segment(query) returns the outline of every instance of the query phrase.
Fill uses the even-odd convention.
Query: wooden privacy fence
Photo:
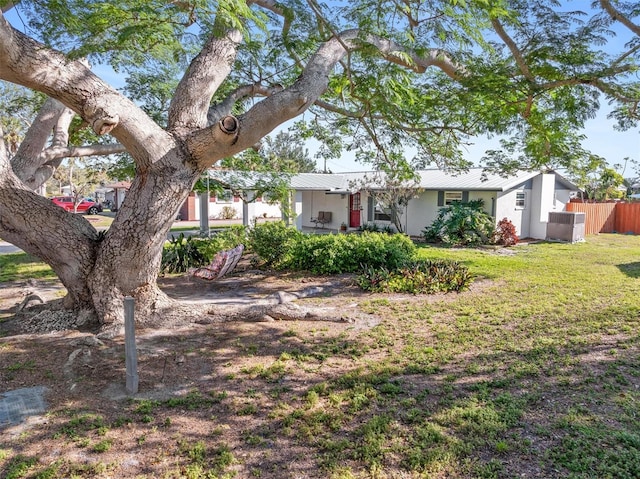
[[[582,203],[573,201],[567,204],[567,211],[584,212],[586,215],[585,230],[585,234],[612,233],[635,234],[640,234],[640,203]]]

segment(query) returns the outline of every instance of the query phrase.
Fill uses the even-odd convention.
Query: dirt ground
[[[237,477],[252,477],[251,471],[261,470],[261,477],[321,477],[306,452],[284,438],[255,433],[268,438],[267,450],[276,452],[265,455],[264,448],[246,448],[247,434],[267,428],[269,411],[278,406],[278,390],[294,395],[321,379],[316,372],[300,370],[290,376],[282,373],[276,383],[267,375],[246,373],[278,363],[284,349],[304,349],[307,341],[332,341],[339,337],[346,346],[349,337],[379,322],[374,313],[363,311],[359,304],[372,298],[358,288],[354,276],[310,277],[264,272],[245,269],[216,282],[210,282],[178,276],[158,279],[161,287],[170,297],[181,300],[182,305],[168,315],[167,326],[136,330],[140,392],[128,395],[125,387],[124,338],[100,339],[83,328],[55,331],[55,326],[32,330],[42,307],[37,298],[24,302],[34,294],[46,301],[60,299],[65,292],[58,282],[38,281],[0,284],[0,393],[25,388],[45,387],[46,413],[33,415],[20,424],[0,425],[0,446],[26,457],[36,457],[40,464],[51,464],[64,459],[67,474],[78,474],[78,463],[88,471],[79,477],[183,477],[175,472],[184,442],[206,438],[206,443],[222,444],[237,457],[230,468]],[[288,294],[295,304],[326,311],[326,316],[307,321],[219,321],[221,310],[263,302],[266,298],[281,297]],[[162,401],[172,398],[187,398],[204,392],[207,398],[205,407],[171,412],[171,416],[141,422],[132,399]],[[122,427],[108,429],[109,451],[93,453],[90,444],[99,444],[101,436],[90,427],[80,435],[83,447],[78,447],[78,437],[64,432],[83,411],[99,416],[104,424],[126,424]],[[260,391],[251,402],[259,412],[246,415],[247,390]],[[340,371],[343,356],[339,355],[330,367]],[[257,381],[231,380],[247,374]],[[26,308],[16,314],[22,303]],[[175,319],[185,312],[181,322]]]

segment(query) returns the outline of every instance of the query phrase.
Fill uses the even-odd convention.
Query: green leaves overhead
[[[213,98],[215,104],[240,85],[288,87],[302,75],[315,75],[308,67],[322,43],[349,29],[358,29],[358,40],[344,45],[349,51],[334,68],[328,80],[328,88],[305,116],[303,133],[320,141],[322,150],[336,158],[345,147],[375,166],[394,163],[397,157],[416,168],[431,164],[464,169],[464,145],[477,135],[507,136],[502,152],[491,153],[493,167],[517,164],[526,167],[562,165],[573,162],[582,142],[576,134],[606,99],[614,105],[613,114],[622,129],[637,126],[640,89],[637,72],[640,55],[640,12],[636,2],[561,2],[552,0],[340,0],[328,2],[293,0],[247,2],[243,0],[126,0],[115,2],[84,0],[25,0],[16,6],[34,34],[74,57],[87,56],[94,61],[107,61],[131,74],[127,89],[161,125],[172,89],[208,36],[222,34],[229,29],[241,30],[244,39],[232,61],[234,69]],[[232,111],[242,113],[260,99],[240,97]],[[391,42],[383,56],[373,37]],[[419,63],[431,57],[432,66]]]

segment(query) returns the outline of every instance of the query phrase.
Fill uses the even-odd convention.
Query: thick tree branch
[[[13,171],[30,189],[35,190],[50,178],[59,166],[64,158],[73,157],[82,157],[96,155],[107,155],[126,151],[123,145],[117,144],[103,144],[78,147],[68,146],[69,134],[69,127],[75,115],[73,111],[55,99],[49,98],[40,110],[36,118],[27,132],[16,154],[11,161]],[[45,146],[50,137],[53,129],[53,136],[50,147]]]
[[[13,173],[4,143],[0,140],[0,191],[10,192],[2,195],[3,200],[0,204],[0,238],[8,241],[26,251],[37,256],[51,265],[63,282],[75,280],[79,275],[89,273],[82,270],[81,259],[95,256],[98,235],[95,229],[82,216],[68,213],[45,198],[32,191]],[[43,234],[43,224],[54,225],[59,235]],[[38,231],[37,241],[33,240],[33,231]],[[89,292],[86,288],[83,293],[88,300]],[[2,130],[0,126],[0,137],[2,137]],[[79,298],[70,298],[73,302]]]
[[[621,23],[634,33],[635,35],[640,36],[640,25],[635,24],[629,19],[621,12],[614,7],[609,0],[600,0],[600,4],[603,9],[610,15],[612,19]]]
[[[0,123],[0,177],[4,176],[11,170],[11,166],[9,160],[9,154],[6,148],[6,145],[4,139],[4,131]]]
[[[62,54],[50,49],[12,28],[0,13],[0,79],[5,80],[40,91],[59,101],[74,111],[90,124],[96,133],[101,134],[111,133],[123,144],[135,159],[139,167],[149,166],[153,159],[161,158],[174,146],[173,139],[149,118],[147,114],[117,91],[104,82],[79,61],[70,61]]]
[[[522,53],[514,41],[504,29],[498,18],[492,18],[491,22],[494,29],[498,35],[508,47],[512,54],[518,67],[522,73],[529,81],[534,82],[535,78],[531,73]]]
[[[211,37],[199,54],[194,59],[178,85],[169,108],[169,129],[183,133],[189,132],[195,128],[204,128],[207,124],[207,115],[212,97],[222,83],[230,73],[237,53],[237,47],[242,39],[241,33],[237,30],[228,30],[223,37]]]
[[[232,116],[226,116],[215,124],[207,128],[196,131],[186,139],[186,144],[189,151],[194,158],[198,159],[198,166],[203,169],[211,165],[216,161],[227,155],[220,156],[222,151],[234,150],[233,146],[237,143],[238,135],[240,126],[238,120]]]
[[[290,86],[266,98],[255,105],[246,113],[238,118],[239,123],[234,131],[236,136],[220,135],[219,127],[215,125],[191,136],[187,141],[188,148],[194,155],[201,168],[209,167],[220,159],[235,154],[256,144],[263,137],[279,125],[297,116],[308,108],[326,91],[331,73],[337,64],[349,51],[360,48],[366,44],[375,46],[384,59],[422,74],[430,67],[438,68],[454,79],[463,76],[464,70],[452,61],[445,53],[439,50],[433,50],[425,56],[420,56],[399,46],[395,42],[370,35],[361,37],[359,30],[350,30],[325,42],[311,58],[301,76]]]
[[[46,161],[47,162],[62,158],[77,158],[91,156],[104,156],[126,152],[126,148],[120,144],[94,144],[96,145],[73,146],[53,146],[44,150],[42,154]]]
[[[27,186],[34,190],[39,187],[52,177],[64,158],[75,158],[91,156],[104,156],[112,154],[121,153],[126,151],[125,146],[118,144],[99,144],[97,145],[88,145],[79,147],[67,146],[50,147],[41,152],[40,159],[45,160],[32,175],[24,181]]]
[[[246,98],[265,97],[270,96],[284,89],[280,85],[268,87],[258,84],[253,84],[251,85],[244,85],[239,87],[232,92],[221,102],[211,107],[207,114],[209,126],[213,125],[223,117],[231,115],[233,107],[237,101]]]
[[[30,171],[29,176],[21,176],[21,178],[28,187],[34,190],[38,188],[52,176],[61,163],[64,157],[59,157],[55,159],[48,159],[45,154],[46,149],[38,154],[30,163],[37,166],[34,172]],[[52,148],[63,148],[67,146],[69,138],[69,128],[75,115],[73,111],[55,100],[51,100],[59,105],[61,109],[54,129],[52,143]],[[31,130],[37,125],[32,125]]]
[[[23,181],[27,181],[42,164],[40,156],[48,141],[52,131],[55,127],[64,111],[67,110],[64,105],[56,100],[49,98],[43,105],[34,121],[32,122],[23,139],[18,150],[11,161],[13,170],[18,177]]]

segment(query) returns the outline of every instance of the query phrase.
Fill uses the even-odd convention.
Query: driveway
[[[22,252],[22,250],[12,244],[2,240],[0,240],[0,255],[4,254],[17,253]],[[193,230],[187,230],[170,232],[167,236],[167,240],[171,240],[173,236],[178,236],[182,232],[186,236],[196,235],[200,233],[200,229],[195,229]]]
[[[15,246],[10,243],[0,240],[0,254],[7,254],[11,253],[22,252],[22,250]]]

